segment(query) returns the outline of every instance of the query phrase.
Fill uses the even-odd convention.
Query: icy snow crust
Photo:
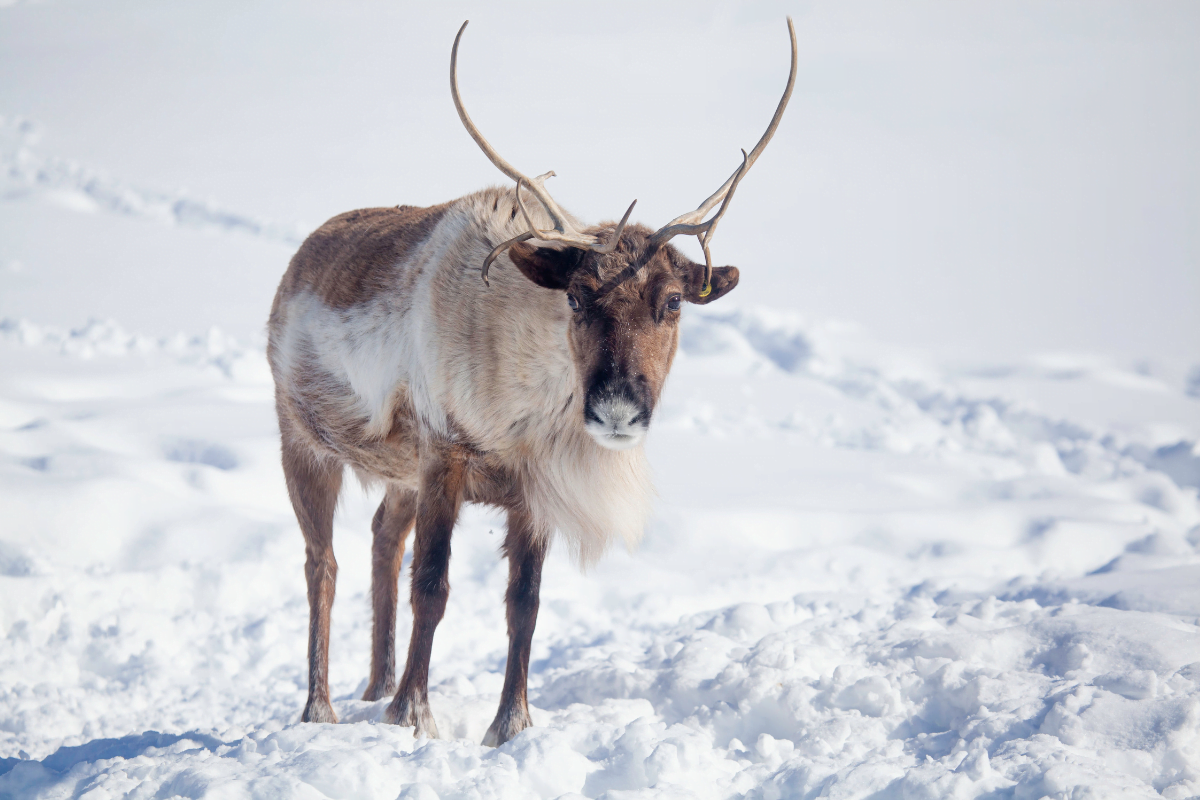
[[[1200,468],[1196,405],[1187,375],[1068,356],[1017,363],[933,366],[845,328],[764,310],[688,314],[682,350],[649,443],[663,499],[639,554],[614,553],[583,576],[557,551],[548,566],[529,681],[535,726],[496,750],[478,745],[496,707],[504,665],[504,565],[496,553],[503,519],[484,509],[468,507],[455,535],[450,605],[433,650],[432,705],[446,740],[413,740],[411,730],[378,722],[386,702],[362,703],[369,647],[369,520],[379,497],[349,490],[335,526],[340,572],[331,650],[337,725],[303,724],[306,623],[302,543],[282,485],[269,377],[260,342],[239,342],[219,333],[162,339],[129,335],[110,322],[67,331],[11,320],[0,324],[0,716],[0,796],[23,797],[699,797],[1188,797],[1200,794]]]

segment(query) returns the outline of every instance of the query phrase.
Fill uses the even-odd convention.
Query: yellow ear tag
[[[706,283],[700,292],[698,296],[701,298],[707,297],[712,291],[712,287],[710,282],[706,282]]]

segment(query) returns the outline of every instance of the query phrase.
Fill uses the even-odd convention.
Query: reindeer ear
[[[739,269],[733,266],[714,267],[712,271],[710,292],[702,296],[704,277],[704,265],[691,263],[685,274],[686,284],[685,299],[694,304],[707,304],[723,296],[732,290],[737,284],[739,280]]]
[[[584,250],[571,247],[560,249],[533,246],[519,241],[508,248],[507,253],[512,262],[529,280],[542,287],[552,289],[565,290],[569,284],[572,273],[582,264]]]

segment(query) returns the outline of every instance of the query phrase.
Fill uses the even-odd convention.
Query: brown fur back
[[[326,305],[338,309],[345,309],[391,290],[397,274],[396,265],[403,263],[412,250],[429,236],[450,204],[446,203],[430,207],[398,206],[390,208],[371,208],[352,211],[333,217],[308,237],[293,258],[280,286],[280,293],[292,294],[306,289],[320,297]]]

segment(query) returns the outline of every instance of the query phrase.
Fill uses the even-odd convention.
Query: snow
[[[1200,795],[1200,361],[1195,351],[1194,233],[1119,204],[1146,200],[1142,182],[1103,208],[1121,222],[1083,248],[1094,256],[1110,235],[1121,241],[1093,283],[1080,281],[1066,224],[1045,261],[1000,275],[978,262],[961,270],[970,287],[935,279],[968,245],[985,252],[977,215],[1008,204],[954,209],[963,230],[928,273],[918,262],[930,242],[883,238],[851,249],[863,270],[817,272],[844,226],[796,237],[752,227],[811,206],[782,182],[866,112],[829,113],[876,96],[845,76],[802,87],[758,178],[748,178],[714,248],[743,267],[743,286],[722,303],[686,311],[681,348],[647,444],[660,496],[642,548],[613,553],[582,575],[558,546],[547,563],[529,682],[534,726],[497,749],[479,745],[498,703],[506,652],[499,514],[468,506],[456,531],[449,606],[432,650],[431,701],[444,740],[427,740],[380,721],[386,702],[360,702],[368,671],[370,526],[379,491],[350,487],[334,526],[340,572],[331,646],[331,687],[340,725],[302,724],[307,626],[302,543],[284,488],[261,322],[294,243],[321,218],[357,205],[441,201],[495,179],[442,106],[443,66],[410,80],[438,82],[409,118],[377,98],[378,123],[346,140],[342,163],[323,148],[347,129],[337,121],[295,126],[305,86],[345,80],[345,104],[369,91],[355,70],[389,59],[380,41],[399,35],[404,65],[441,57],[464,12],[298,6],[298,11],[50,2],[0,8],[0,115],[0,797],[634,798],[1187,798]],[[876,6],[870,21],[827,7],[796,16],[813,75],[866,52],[870,75],[885,56],[924,76],[930,65],[904,48],[929,39],[939,60],[993,27],[990,55],[1004,66],[1028,51],[1004,49],[1034,26],[1039,43],[1145,75],[1170,65],[1145,107],[1159,156],[1127,156],[1117,174],[1171,160],[1177,176],[1155,201],[1196,209],[1196,155],[1170,148],[1195,122],[1196,105],[1166,103],[1186,77],[1195,11],[1105,6],[1085,25],[1065,5],[1025,12],[919,12],[904,20]],[[478,69],[520,21],[474,7],[463,89],[520,164],[550,160],[565,180],[560,200],[592,220],[626,205],[629,185],[568,151],[593,147],[654,174],[628,152],[664,141],[677,118],[622,142],[628,116],[585,131],[578,116],[546,121],[550,141],[574,133],[545,155],[504,125],[509,83]],[[759,58],[783,13],[718,8],[642,62],[633,57],[679,16],[651,7],[638,34],[609,19],[585,34],[564,19],[540,23],[566,70],[599,48],[619,75],[668,70],[690,34]],[[679,212],[665,203],[706,193],[684,158],[758,134],[723,116],[633,195],[648,197],[647,221]],[[947,130],[942,96],[931,96],[902,126],[892,105],[843,146],[854,149],[894,128],[967,146],[980,97]],[[772,105],[773,66],[737,67],[702,104]],[[1086,153],[1127,152],[1132,122],[1087,140]],[[881,222],[868,202],[856,224],[883,232],[930,211],[919,204]],[[930,157],[924,149],[879,179],[881,198]],[[1025,212],[1002,212],[1016,242],[1042,242]],[[1120,255],[1135,250],[1146,272],[1125,292]],[[991,74],[965,55],[951,83]],[[395,153],[404,139],[423,143],[419,165]],[[924,198],[943,195],[948,173],[933,171]],[[298,61],[315,40],[332,49]],[[1096,114],[1085,95],[1071,113]],[[262,53],[238,46],[258,35]]]
[[[369,519],[378,496],[358,491],[347,496],[335,533],[341,569],[332,648],[338,726],[296,723],[305,693],[306,606],[300,542],[281,483],[270,381],[261,346],[214,332],[190,339],[138,337],[106,322],[69,332],[11,320],[3,324],[3,482],[9,525],[0,556],[8,647],[0,658],[0,741],[8,756],[0,791],[51,797],[85,791],[262,796],[602,796],[859,796],[974,797],[1001,790],[1032,798],[1084,786],[1136,796],[1188,797],[1200,791],[1200,537],[1195,414],[1181,382],[1112,379],[1118,367],[1077,368],[1067,380],[1082,397],[1105,385],[1172,404],[1187,440],[1159,445],[1155,426],[1126,425],[1123,433],[1045,414],[1028,402],[970,393],[928,365],[869,363],[838,351],[872,350],[859,332],[764,309],[689,313],[684,347],[649,448],[661,476],[662,506],[640,553],[617,553],[583,577],[560,551],[548,567],[530,680],[535,727],[495,751],[478,745],[498,701],[505,651],[497,514],[469,508],[456,535],[450,607],[434,644],[432,702],[446,741],[426,741],[379,722],[386,701],[363,703],[369,630]]]

